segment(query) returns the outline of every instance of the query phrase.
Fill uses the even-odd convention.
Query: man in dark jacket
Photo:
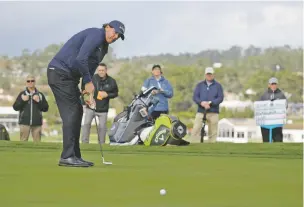
[[[223,101],[224,97],[223,90],[221,84],[217,82],[214,78],[214,69],[208,66],[205,70],[205,80],[197,84],[193,96],[193,100],[198,106],[197,114],[196,115],[193,128],[191,133],[194,138],[199,139],[200,135],[200,131],[202,127],[202,122],[204,115],[206,109],[206,117],[208,125],[208,142],[216,142],[218,128],[219,114],[219,106]]]
[[[84,93],[88,93],[91,97],[90,100],[93,101],[94,87],[92,80],[92,78],[99,63],[101,62],[108,51],[108,46],[119,38],[123,39],[124,41],[125,25],[119,21],[115,20],[108,23],[104,24],[102,28],[92,28],[86,29],[76,34],[69,39],[51,61],[48,66],[48,70],[47,74],[48,78],[48,83],[53,92],[63,123],[63,150],[61,154],[61,158],[59,162],[59,166],[89,167],[94,165],[93,163],[82,159],[79,144],[82,117],[83,115],[83,109],[80,98],[81,93],[78,87],[81,77],[82,79],[82,84],[85,88]]]
[[[99,120],[99,131],[98,129],[99,135],[99,143],[105,143],[105,138],[107,130],[107,119],[109,107],[109,103],[110,99],[115,99],[118,95],[118,87],[115,79],[107,74],[107,65],[103,63],[100,63],[97,69],[97,74],[94,75],[92,80],[95,88],[94,98],[96,105],[96,111],[92,110],[90,107],[86,106],[85,111],[84,123],[82,129],[82,143],[89,143],[89,139],[91,126],[92,121],[95,116],[98,116]]]
[[[14,110],[19,112],[20,137],[20,141],[28,141],[29,135],[31,131],[33,140],[35,142],[41,142],[41,127],[43,123],[43,119],[42,112],[47,112],[49,107],[44,95],[44,94],[37,90],[35,86],[35,76],[29,75],[26,81],[26,89],[20,92],[13,106]]]
[[[261,95],[260,101],[267,101],[271,100],[272,101],[282,99],[286,99],[286,98],[283,92],[278,87],[278,79],[274,77],[273,77],[269,79],[268,84],[268,88],[262,96]],[[272,138],[274,142],[282,142],[283,140],[283,131],[282,127],[277,127],[272,129]],[[263,139],[263,142],[269,142],[269,129],[268,129],[261,127],[261,131]]]

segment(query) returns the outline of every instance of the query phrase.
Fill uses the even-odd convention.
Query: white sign
[[[259,126],[266,125],[271,125],[286,124],[286,120],[287,116],[286,114],[287,110],[286,108],[287,104],[286,99],[280,99],[282,100],[266,101],[258,101],[254,102],[254,108],[256,124]]]

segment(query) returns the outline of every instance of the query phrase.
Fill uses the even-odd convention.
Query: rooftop
[[[17,114],[20,112],[14,110],[12,106],[6,106],[4,107],[0,107],[0,115]]]

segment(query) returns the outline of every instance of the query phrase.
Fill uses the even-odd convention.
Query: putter
[[[204,113],[203,120],[203,127],[201,129],[201,143],[205,142],[204,141],[204,137],[206,134],[205,130],[206,120],[207,120],[206,117],[206,113],[207,113],[205,109],[204,111],[203,115]]]
[[[98,140],[100,148],[102,158],[103,164],[108,165],[112,165],[112,162],[106,162],[103,155],[102,145],[101,145],[99,137],[99,132],[97,122],[96,116],[95,114],[94,118],[97,132]]]

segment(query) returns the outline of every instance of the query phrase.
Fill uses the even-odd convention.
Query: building
[[[247,142],[256,143],[262,143],[262,136],[260,126],[257,126],[255,119],[251,118],[224,118],[219,121],[218,126],[218,131],[217,142],[244,143],[249,143]],[[290,143],[304,143],[304,136],[303,123],[298,124],[285,124],[283,128],[283,142]],[[207,134],[203,140],[208,140],[208,124],[205,128]],[[189,141],[193,143],[198,142],[200,140],[195,140],[190,136]]]
[[[224,118],[219,121],[218,126],[218,134],[217,141],[224,142],[245,143],[249,142],[248,141],[248,140],[252,140],[253,142],[257,142],[260,140],[261,142],[261,134],[259,126],[256,125],[255,120],[256,119],[246,118]]]
[[[297,124],[288,124],[284,125],[283,130],[283,141],[286,142],[304,142],[304,136],[303,123],[299,123]]]
[[[262,136],[260,126],[256,125],[255,119],[251,118],[224,118],[219,121],[218,130],[218,135],[217,140],[220,142],[246,143],[249,142],[262,142]],[[304,135],[303,124],[302,123],[298,124],[285,124],[283,128],[283,142],[303,143],[304,139]]]
[[[14,110],[13,107],[9,106],[7,107],[0,107],[0,124],[4,125],[8,131],[8,132],[12,132],[20,130],[19,129],[19,123],[18,125],[19,117],[19,112]]]

